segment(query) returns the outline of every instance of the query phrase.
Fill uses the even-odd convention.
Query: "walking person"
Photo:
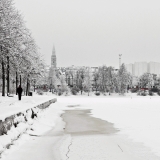
[[[20,85],[19,85],[18,89],[17,87],[18,99],[21,100],[21,97],[23,89],[22,89]]]

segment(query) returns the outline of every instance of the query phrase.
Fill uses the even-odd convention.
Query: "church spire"
[[[52,55],[56,55],[55,52],[55,46],[53,44]]]
[[[52,66],[55,70],[56,66],[56,59],[55,46],[53,45],[52,53],[51,58],[51,68]]]

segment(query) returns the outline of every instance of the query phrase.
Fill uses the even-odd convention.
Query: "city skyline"
[[[137,61],[157,61],[160,57],[160,49],[159,45],[160,37],[160,16],[160,8],[159,10],[160,3],[158,0],[150,1],[138,0],[130,2],[125,0],[119,1],[101,1],[93,0],[92,3],[88,0],[77,2],[72,0],[66,1],[57,1],[49,0],[45,1],[37,0],[15,0],[15,6],[23,15],[27,26],[31,31],[40,49],[40,51],[43,55],[48,65],[50,62],[50,55],[53,43],[55,44],[58,62],[56,66],[82,65],[95,66],[99,66],[104,64],[118,68],[119,64],[118,54],[123,54],[122,59],[122,63],[131,63]]]
[[[133,77],[138,77],[142,76],[144,73],[148,73],[158,75],[156,76],[160,77],[160,63],[156,62],[155,62],[149,61],[151,62],[136,62],[127,64],[125,63],[126,68],[128,72],[130,72]],[[59,71],[63,71],[65,69],[69,69],[69,68],[71,69],[72,67],[72,71],[74,68],[75,70],[82,67],[88,68],[92,69],[93,73],[95,71],[95,67],[97,69],[102,66],[80,66],[72,65],[64,67],[58,66],[58,67],[56,66],[57,62],[56,50],[54,44],[53,46],[51,58],[51,65],[48,69],[49,73],[51,73],[53,69],[58,69]],[[119,55],[119,69],[121,65],[122,65],[121,61],[121,57],[122,55],[123,54]],[[116,71],[118,68],[114,68],[114,67],[113,67]],[[136,80],[134,78],[132,79]]]
[[[150,61],[149,62],[143,61],[139,62],[141,61],[139,61],[128,63],[121,62],[121,59],[122,55],[123,54],[119,55],[119,67],[117,68],[114,67],[115,66],[111,66],[113,67],[116,69],[118,69],[120,66],[120,65],[124,63],[128,70],[131,74],[135,75],[134,71],[135,72],[134,70],[133,72],[133,65],[141,63],[145,63],[146,65],[146,72],[152,73],[151,72],[152,70],[154,74],[153,67],[151,68],[148,67],[151,66],[151,63],[155,63],[159,65],[155,66],[154,65],[154,69],[155,71],[157,66],[159,69],[157,72],[156,75],[157,73],[160,74],[160,62],[156,62]],[[51,67],[53,64],[55,69],[56,67],[56,65],[58,68],[65,67],[63,68],[68,67],[74,67],[72,66],[79,67],[100,67],[98,66],[83,66],[85,65],[81,66],[69,64],[71,65],[67,66],[63,67],[65,66],[58,66],[55,64],[57,64],[57,60],[56,56],[57,58],[56,52],[55,45],[53,44],[51,56],[51,61],[50,59],[51,63]],[[106,64],[105,64],[101,65],[100,66],[106,65],[107,66]],[[145,73],[144,71],[143,73]]]

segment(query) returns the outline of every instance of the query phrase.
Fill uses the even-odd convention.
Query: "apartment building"
[[[133,76],[138,77],[145,73],[147,73],[156,74],[159,78],[160,74],[160,63],[156,62],[148,62],[150,63],[144,62],[136,62],[133,64],[125,64],[127,71],[131,73],[132,75]]]

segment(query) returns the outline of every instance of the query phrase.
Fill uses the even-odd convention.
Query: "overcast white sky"
[[[151,61],[160,62],[160,0],[14,0],[16,6],[23,15],[27,26],[31,31],[47,63],[50,65],[50,57],[52,53],[53,44],[55,45],[58,67],[75,65],[82,66],[97,66],[105,64],[108,66],[111,65],[118,68],[118,54],[122,54],[122,62],[127,63],[138,61]]]

